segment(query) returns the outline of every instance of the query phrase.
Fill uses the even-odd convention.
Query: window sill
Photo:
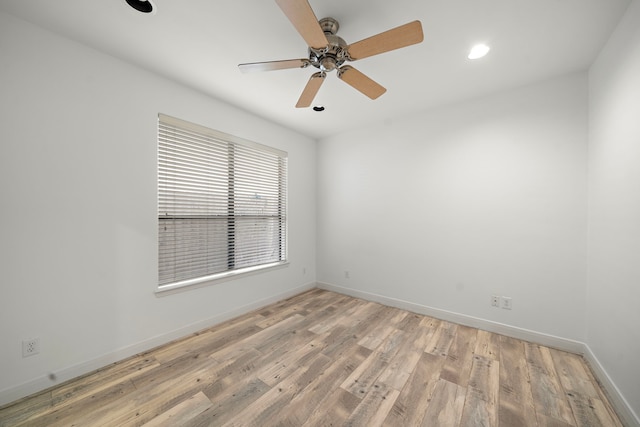
[[[219,283],[261,273],[268,271],[287,267],[289,263],[288,261],[283,261],[274,263],[240,269],[208,276],[201,277],[163,285],[157,287],[155,292],[157,296],[163,296],[196,288],[213,285]]]

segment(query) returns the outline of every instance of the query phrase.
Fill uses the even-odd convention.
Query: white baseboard
[[[599,380],[606,392],[610,401],[626,426],[633,427],[640,427],[640,419],[620,392],[590,349],[585,343],[525,329],[449,311],[439,309],[398,299],[368,292],[343,287],[326,283],[318,282],[317,287],[323,289],[390,306],[452,322],[523,340],[574,353],[583,355],[590,365],[595,376]]]
[[[0,406],[4,405],[69,380],[138,354],[244,314],[317,287],[323,289],[371,301],[452,322],[508,336],[583,355],[591,367],[594,374],[607,393],[612,404],[627,427],[640,427],[640,419],[620,392],[589,347],[583,343],[483,319],[418,304],[390,297],[319,282],[307,284],[271,297],[259,300],[209,318],[115,351],[83,363],[69,367],[55,373],[56,380],[52,381],[45,375],[17,386],[5,389],[0,391]]]
[[[594,375],[598,380],[605,391],[609,400],[615,409],[625,426],[634,427],[640,427],[640,418],[631,407],[620,391],[610,377],[598,359],[588,346],[585,346],[586,350],[583,356],[589,364]]]
[[[154,348],[202,330],[252,311],[315,288],[316,284],[312,282],[285,292],[238,307],[234,309],[188,325],[172,331],[114,351],[91,360],[54,372],[55,380],[51,380],[48,376],[39,377],[19,385],[5,389],[0,391],[0,406],[13,402],[22,398],[45,390],[56,385],[104,367],[108,365]]]
[[[508,336],[554,348],[579,354],[583,354],[585,345],[581,342],[533,331],[458,313],[427,306],[381,295],[325,283],[317,283],[319,288],[336,292],[398,308],[452,322]]]

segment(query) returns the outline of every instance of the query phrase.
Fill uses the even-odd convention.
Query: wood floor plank
[[[245,376],[235,381],[227,380],[222,387],[225,390],[221,391],[216,382],[212,388],[218,389],[218,393],[213,393],[211,400],[213,405],[195,418],[191,424],[196,425],[221,425],[232,419],[249,405],[254,402],[271,389],[271,388],[255,377]],[[205,390],[204,393],[209,397],[209,390]]]
[[[555,369],[551,354],[549,349],[532,343],[525,343],[525,352],[530,375],[532,391],[536,413],[544,415],[549,418],[552,418],[570,425],[575,426],[575,419]]]
[[[179,345],[167,345],[152,354],[159,363],[166,363],[184,356],[196,353],[205,355],[214,351],[219,350],[228,345],[250,336],[264,329],[256,325],[258,323],[264,320],[263,316],[257,314],[252,316],[243,316],[242,318],[236,319],[230,324],[212,328],[193,334],[174,343]]]
[[[406,318],[409,317],[409,312],[393,307],[391,308],[392,316],[389,324],[400,330],[404,330],[406,327]]]
[[[325,333],[323,336],[316,337],[307,344],[301,346],[293,351],[286,352],[279,358],[266,369],[262,371],[256,376],[266,384],[273,387],[285,378],[292,372],[307,364],[313,358],[327,345],[324,341],[330,333]]]
[[[473,362],[468,383],[466,398],[461,423],[465,426],[477,425],[486,426],[498,426],[498,409],[499,387],[499,362],[492,359],[477,355],[473,356]]]
[[[87,394],[97,391],[114,382],[120,382],[127,379],[131,379],[135,377],[159,366],[160,364],[154,355],[142,355],[127,359],[121,362],[112,364],[105,368],[98,370],[91,374],[91,382],[85,382],[81,384],[75,381],[62,384],[51,391],[51,395],[54,405],[59,405],[63,404],[65,400],[79,398]]]
[[[354,370],[349,377],[346,378],[340,386],[341,388],[357,397],[362,398],[370,391],[381,372],[389,363],[380,357],[380,353],[374,352]]]
[[[396,328],[403,331],[407,333],[412,333],[416,332],[416,330],[427,317],[425,316],[413,313],[408,313],[405,311],[407,314],[401,321],[396,324]]]
[[[200,391],[204,385],[213,381],[214,377],[206,366],[197,370],[182,372],[180,376],[158,383],[151,383],[128,394],[125,399],[114,401],[102,406],[80,418],[76,423],[84,425],[125,426],[143,424],[147,422]],[[100,419],[108,420],[108,422],[100,423]],[[59,424],[51,424],[55,426]]]
[[[582,395],[576,392],[569,392],[567,395],[576,420],[576,425],[579,427],[596,426],[604,426],[611,427],[620,425],[619,423],[613,420],[603,403],[599,399],[599,398]]]
[[[433,335],[431,335],[425,351],[435,355],[439,355],[445,358],[452,344],[455,337],[456,331],[458,325],[445,321],[441,321],[438,326]]]
[[[207,368],[212,369],[221,366],[225,364],[212,360],[205,355],[198,353],[193,354],[184,354],[179,358],[170,360],[169,362],[160,364],[131,378],[132,383],[138,388],[142,388],[149,385],[158,384],[175,378],[176,372],[189,371],[193,371]]]
[[[319,336],[305,329],[304,325],[300,324],[293,327],[289,331],[284,331],[280,334],[275,336],[271,339],[267,340],[263,343],[254,344],[251,348],[259,351],[264,354],[275,354],[284,355],[288,353],[296,351],[300,347],[306,346],[311,341]],[[217,358],[217,353],[214,353],[210,356],[215,359]]]
[[[372,352],[364,347],[353,346],[349,353],[345,353],[342,358],[333,362],[310,383],[307,387],[308,392],[296,395],[287,407],[283,409],[279,415],[279,422],[284,426],[297,427],[308,421],[309,415],[317,410],[321,412],[335,405],[331,400],[337,389],[340,396],[350,396],[346,401],[349,413],[360,403],[360,399],[337,387],[354,370],[354,366],[358,366]],[[339,417],[345,420],[346,417]]]
[[[263,426],[269,424],[270,420],[278,419],[280,412],[284,409],[294,396],[307,386],[315,375],[325,366],[330,363],[330,359],[321,354],[317,354],[308,366],[301,367],[289,376],[267,392],[226,423],[223,425],[226,427]]]
[[[534,427],[538,425],[530,382],[530,378],[525,356],[525,345],[522,341],[501,335],[499,343],[499,363],[499,381],[500,387],[498,416],[500,425],[510,425],[528,427]]]
[[[622,424],[617,415],[615,410],[611,404],[605,391],[601,386],[599,381],[595,377],[591,368],[584,358],[580,358],[584,362],[585,368],[592,383],[597,390],[600,401],[608,413],[612,420],[614,426],[618,427],[622,427]]]
[[[227,346],[217,351],[211,355],[211,358],[220,362],[234,358],[251,349],[257,346],[265,347],[277,341],[278,338],[288,334],[289,329],[296,326],[304,321],[304,316],[297,314],[286,318],[279,322],[267,328],[261,330],[241,340],[236,342],[231,346]]]
[[[421,424],[440,378],[440,372],[445,360],[444,358],[423,352],[411,375],[407,381],[386,419],[383,425],[388,427],[403,426],[417,426]]]
[[[380,375],[389,364],[390,361],[398,351],[403,338],[406,334],[402,331],[395,329],[368,358],[359,365],[356,369],[340,386],[342,388],[359,397],[364,397],[371,389]]]
[[[171,425],[194,427],[230,425],[297,427],[352,425],[365,426],[536,426],[540,427],[623,426],[583,357],[433,318],[316,288],[100,369],[0,409],[0,427],[114,426]]]
[[[382,383],[376,383],[349,416],[343,425],[346,426],[365,426],[374,427],[381,426],[391,409],[400,392],[397,390]]]
[[[387,337],[379,347],[375,349],[374,353],[378,354],[379,358],[388,363],[393,359],[400,349],[402,345],[408,334],[398,329],[396,329]]]
[[[446,360],[442,368],[441,378],[459,385],[463,387],[467,387],[468,382],[473,360],[473,351],[475,347],[477,333],[477,329],[460,325],[456,328],[453,341],[446,354]]]
[[[255,349],[251,349],[232,359],[228,359],[223,362],[217,362],[210,358],[202,358],[202,365],[198,364],[189,369],[180,371],[183,375],[177,379],[178,385],[170,391],[177,395],[176,402],[201,390],[206,396],[216,396],[216,403],[232,401],[237,404],[240,400],[237,395],[233,396],[229,395],[234,391],[238,391],[233,386],[237,384],[244,384],[244,381],[238,382],[238,378],[251,379],[245,375],[256,371],[262,367],[261,363],[266,357]],[[196,378],[195,382],[185,381],[185,375],[187,380],[195,367],[200,367],[202,375]],[[143,393],[150,388],[155,389],[152,380],[139,385],[139,392]],[[254,398],[260,395],[260,391],[266,392],[268,387],[261,388],[260,384],[252,389]],[[161,409],[155,409],[157,413],[162,413]],[[214,405],[211,409],[215,410],[218,405]]]
[[[491,358],[495,360],[499,360],[500,342],[501,336],[497,334],[482,330],[478,330],[476,338],[476,345],[473,353],[484,357]]]
[[[559,376],[560,382],[565,392],[575,392],[587,397],[599,397],[596,387],[591,383],[591,378],[587,372],[583,361],[581,357],[577,355],[554,349],[548,349],[553,360],[556,371]]]
[[[281,374],[295,371],[303,365],[314,356],[323,348],[322,337],[315,337],[314,339],[296,350],[296,345],[285,352],[269,352],[264,354],[255,349],[250,350],[237,359],[222,368],[217,369],[218,373],[215,382],[204,389],[205,394],[215,402],[220,403],[213,412],[218,419],[227,419],[220,415],[220,407],[224,407],[225,413],[233,412],[238,413],[240,409],[232,404],[242,396],[243,407],[252,402],[249,395],[259,398],[281,380],[287,377]],[[270,385],[265,384],[260,378],[266,378],[270,376],[274,368],[283,357],[291,361],[291,369],[288,367],[282,371],[277,381],[269,381]],[[303,360],[296,360],[296,356],[300,357]],[[249,381],[254,378],[260,381]]]
[[[248,315],[259,314],[265,318],[275,316],[281,310],[283,310],[293,305],[300,304],[307,304],[312,301],[317,301],[317,299],[332,298],[340,295],[341,294],[327,295],[327,292],[316,288],[301,293],[253,311]]]
[[[492,359],[476,355],[473,358],[473,363],[468,384],[469,393],[477,395],[481,399],[492,404],[496,404],[498,400],[499,390],[499,362]]]
[[[45,391],[24,399],[14,402],[14,404],[0,408],[0,427],[19,425],[30,420],[36,419],[49,411],[52,405],[51,391]]]
[[[340,317],[339,323],[347,327],[356,327],[369,319],[383,307],[379,304],[371,302],[364,302],[364,303],[344,316]],[[390,317],[388,324],[394,326],[404,318],[408,313],[392,307],[388,307],[387,310]]]
[[[263,314],[263,320],[255,323],[255,325],[263,329],[267,328],[293,315],[298,314],[305,316],[310,312],[303,307],[304,300],[296,304],[289,304],[288,306],[282,307],[276,310],[271,311],[269,315],[265,317]]]
[[[359,341],[358,340],[358,345],[360,345],[371,350],[374,350],[379,347],[396,328],[387,325],[377,330],[373,330]]]
[[[576,424],[569,424],[565,422],[548,416],[541,413],[536,413],[536,419],[539,427],[574,427]]]
[[[335,359],[339,359],[344,353],[349,351],[349,347],[356,345],[361,339],[372,331],[380,329],[389,322],[393,314],[393,310],[387,307],[381,307],[356,325],[348,326],[341,324],[335,324],[331,330],[331,334],[327,340],[328,346],[323,350],[323,354]]]
[[[190,422],[200,414],[212,406],[212,402],[201,391],[190,398],[184,401],[158,416],[143,425],[145,427],[161,427],[184,426]]]
[[[264,318],[264,320],[257,322],[256,325],[262,328],[266,328],[292,315],[299,314],[311,319],[310,315],[316,314],[327,316],[335,312],[340,305],[346,300],[343,295],[328,293],[317,293],[309,292],[307,298],[302,299],[288,300],[274,310],[272,310],[270,315]]]
[[[56,407],[52,407],[50,411],[42,414],[37,419],[28,421],[25,425],[32,427],[44,426],[48,427],[70,425],[78,420],[78,413],[87,414],[91,414],[99,411],[106,406],[119,403],[124,398],[131,396],[136,392],[136,388],[130,380],[124,380],[124,381],[113,384],[106,388],[103,388],[94,394],[86,395],[81,398],[68,401],[67,404]]]
[[[559,375],[561,384],[568,398],[573,413],[578,426],[596,425],[613,426],[619,426],[617,418],[611,415],[609,408],[605,405],[601,399],[601,394],[581,356],[554,349],[549,350],[556,369]]]
[[[253,348],[234,359],[228,360],[222,363],[211,365],[212,374],[215,380],[212,383],[204,385],[202,390],[211,400],[222,400],[234,391],[233,385],[246,382],[243,380],[257,378],[257,372],[277,356],[273,355],[264,355]]]
[[[462,426],[480,426],[487,427],[498,426],[498,421],[496,412],[496,407],[491,404],[491,403],[481,399],[478,395],[472,394],[467,394],[464,407],[461,423]]]
[[[326,332],[330,330],[341,322],[343,316],[331,316],[317,322],[309,330],[317,334],[321,334]],[[342,313],[348,316],[355,312],[356,310],[361,308],[367,304],[363,301],[358,299],[350,299],[343,304],[341,308]]]
[[[343,426],[350,415],[361,402],[361,400],[352,394],[342,389],[338,388],[324,401],[322,407],[316,409],[307,419],[301,427],[339,426]]]
[[[410,316],[411,322],[404,325],[402,331],[406,333],[406,337],[395,355],[386,368],[381,374],[377,380],[399,391],[403,389],[404,386],[413,372],[423,353],[426,346],[429,329],[424,326],[422,319],[414,316]]]
[[[442,379],[439,379],[434,390],[432,399],[428,406],[424,417],[421,426],[425,427],[440,426],[445,426],[456,427],[461,425],[462,413],[465,403],[466,389],[458,385]],[[465,426],[480,425],[478,424],[462,424]]]

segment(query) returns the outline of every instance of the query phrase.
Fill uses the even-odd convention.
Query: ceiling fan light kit
[[[354,61],[404,47],[423,42],[423,33],[420,21],[414,21],[349,45],[336,34],[340,27],[338,21],[329,17],[318,20],[307,0],[275,0],[278,5],[308,45],[308,58],[263,62],[239,64],[241,72],[266,71],[295,68],[305,68],[311,65],[319,70],[310,77],[296,105],[297,108],[309,107],[312,103],[326,77],[326,73],[336,70],[337,77],[371,99],[376,99],[384,93],[386,89],[350,65],[343,65],[348,61]]]

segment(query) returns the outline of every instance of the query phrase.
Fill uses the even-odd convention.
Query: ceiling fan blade
[[[308,46],[317,50],[325,48],[329,43],[312,9],[307,0],[275,0],[278,5],[306,42]]]
[[[317,72],[312,75],[306,85],[296,105],[296,108],[302,108],[309,107],[313,101],[316,95],[325,79],[326,75],[324,72]]]
[[[347,49],[351,60],[357,60],[422,42],[424,38],[421,22],[417,20],[406,24],[357,42],[351,45]]]
[[[348,65],[341,67],[338,71],[338,77],[357,90],[372,99],[376,99],[387,91],[386,89],[356,69]]]
[[[293,59],[289,60],[269,61],[265,62],[249,63],[239,64],[238,66],[241,72],[245,73],[249,72],[268,71],[285,69],[298,68],[303,68],[307,67],[310,63],[308,59]]]

